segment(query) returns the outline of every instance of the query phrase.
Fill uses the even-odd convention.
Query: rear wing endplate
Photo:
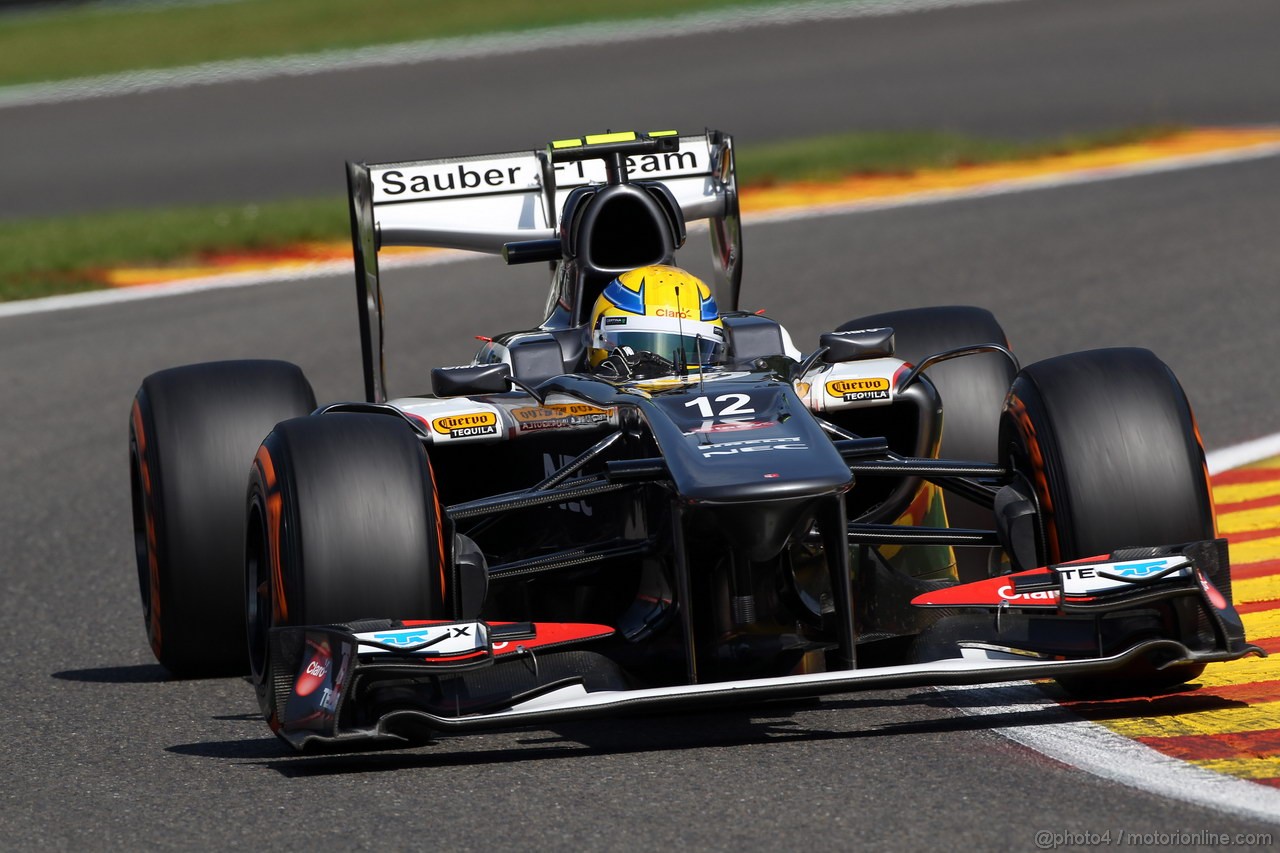
[[[380,164],[347,163],[347,178],[366,395],[368,402],[381,403],[387,399],[383,350],[383,307],[378,252],[386,246],[438,247],[501,255],[506,244],[558,239],[559,217],[569,193],[576,187],[606,183],[609,153],[625,152],[622,161],[630,179],[664,183],[679,204],[686,222],[709,219],[717,293],[729,310],[737,310],[741,275],[741,236],[732,137],[716,130],[697,135],[614,133],[552,143],[547,149],[456,158]],[[563,156],[570,147],[578,153],[571,159]],[[669,137],[679,138],[674,147]]]

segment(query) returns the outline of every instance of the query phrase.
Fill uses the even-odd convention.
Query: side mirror
[[[511,368],[507,363],[496,363],[483,365],[433,368],[431,372],[433,392],[439,397],[448,397],[472,394],[493,394],[506,392],[512,387]]]
[[[820,345],[826,349],[822,356],[822,360],[827,363],[837,363],[862,359],[893,356],[895,349],[894,329],[888,327],[875,328],[825,333],[820,336]]]
[[[559,238],[550,239],[508,242],[503,245],[502,256],[508,265],[522,264],[536,262],[553,262],[562,259],[562,244]]]

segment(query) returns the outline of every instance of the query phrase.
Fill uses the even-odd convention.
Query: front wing
[[[962,649],[963,657],[930,662],[713,683],[629,689],[623,682],[592,682],[581,676],[556,677],[555,671],[497,700],[439,688],[441,684],[465,682],[455,676],[491,668],[506,653],[507,665],[538,673],[538,634],[558,636],[561,645],[602,636],[607,627],[549,625],[492,626],[482,622],[426,623],[414,630],[472,637],[436,654],[425,647],[442,648],[442,641],[421,633],[422,647],[371,646],[369,632],[341,627],[285,628],[274,630],[272,672],[277,696],[272,721],[278,735],[296,748],[390,745],[424,742],[437,734],[476,732],[631,713],[654,713],[734,706],[766,700],[794,699],[881,689],[970,684],[1117,673],[1140,661],[1158,661],[1161,667],[1232,660],[1261,651],[1240,641],[1208,650],[1194,650],[1173,639],[1150,639],[1111,656],[1069,660],[1037,659],[1015,651],[978,646]],[[513,629],[526,637],[522,642],[503,638]]]
[[[467,733],[630,713],[655,713],[732,706],[764,700],[793,699],[872,690],[942,685],[966,685],[1063,676],[1098,675],[1116,672],[1137,661],[1154,656],[1168,657],[1168,665],[1225,661],[1242,657],[1250,651],[1194,652],[1173,640],[1150,640],[1111,657],[1084,660],[1062,661],[1018,659],[956,658],[935,662],[695,685],[589,692],[579,679],[565,679],[513,699],[511,707],[456,716],[409,708],[388,710],[369,725],[342,727],[337,706],[322,718],[280,720],[279,735],[299,750],[318,745],[409,743],[422,740],[427,733]],[[349,666],[352,673],[370,674],[377,665],[352,662],[349,651],[339,666]],[[308,632],[309,640],[326,632]]]

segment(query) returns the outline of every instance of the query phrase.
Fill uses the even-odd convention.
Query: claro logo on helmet
[[[845,401],[884,400],[890,399],[890,381],[886,378],[875,377],[871,378],[846,379],[833,380],[826,383],[826,390],[828,395],[839,398]]]
[[[457,415],[453,415],[436,418],[432,422],[432,428],[436,433],[453,438],[459,438],[492,435],[496,435],[498,431],[496,414],[489,412],[476,412]]]

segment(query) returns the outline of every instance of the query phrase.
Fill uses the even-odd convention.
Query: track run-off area
[[[1273,656],[1266,659],[1248,658],[1228,663],[1213,664],[1194,682],[1198,687],[1151,699],[1090,702],[1068,701],[1063,704],[1080,716],[1144,744],[1165,755],[1187,761],[1196,766],[1280,788],[1280,457],[1274,456],[1249,465],[1217,473],[1212,478],[1218,533],[1229,540],[1234,603],[1243,620],[1248,640]]]
[[[1213,788],[1168,775],[1180,763],[1268,788],[1280,788],[1280,662],[1279,656],[1213,665],[1188,688],[1149,699],[1075,701],[1045,690],[1071,714],[1152,751],[1122,750],[1108,759],[1107,775],[1125,783],[1256,817],[1275,816],[1280,797],[1239,785]],[[1160,142],[1054,157],[1033,163],[977,167],[882,178],[856,178],[834,184],[781,186],[743,192],[742,205],[748,223],[822,216],[862,209],[886,209],[1107,180],[1280,155],[1280,129],[1203,129],[1183,132]],[[1280,650],[1280,438],[1209,454],[1218,529],[1230,542],[1234,599],[1251,642],[1273,655]],[[325,275],[350,268],[349,246],[298,247],[285,252],[224,258],[188,268],[114,270],[107,274],[113,290],[0,305],[0,316],[45,311]],[[1004,730],[1012,737],[1063,761],[1072,762],[1076,745],[1063,746],[1062,729],[1051,740],[1037,741],[1036,731],[1055,729],[1055,725]],[[391,267],[464,261],[464,253],[409,249],[390,258]],[[958,703],[972,714],[1017,689],[983,688]],[[941,691],[963,697],[966,691]]]

